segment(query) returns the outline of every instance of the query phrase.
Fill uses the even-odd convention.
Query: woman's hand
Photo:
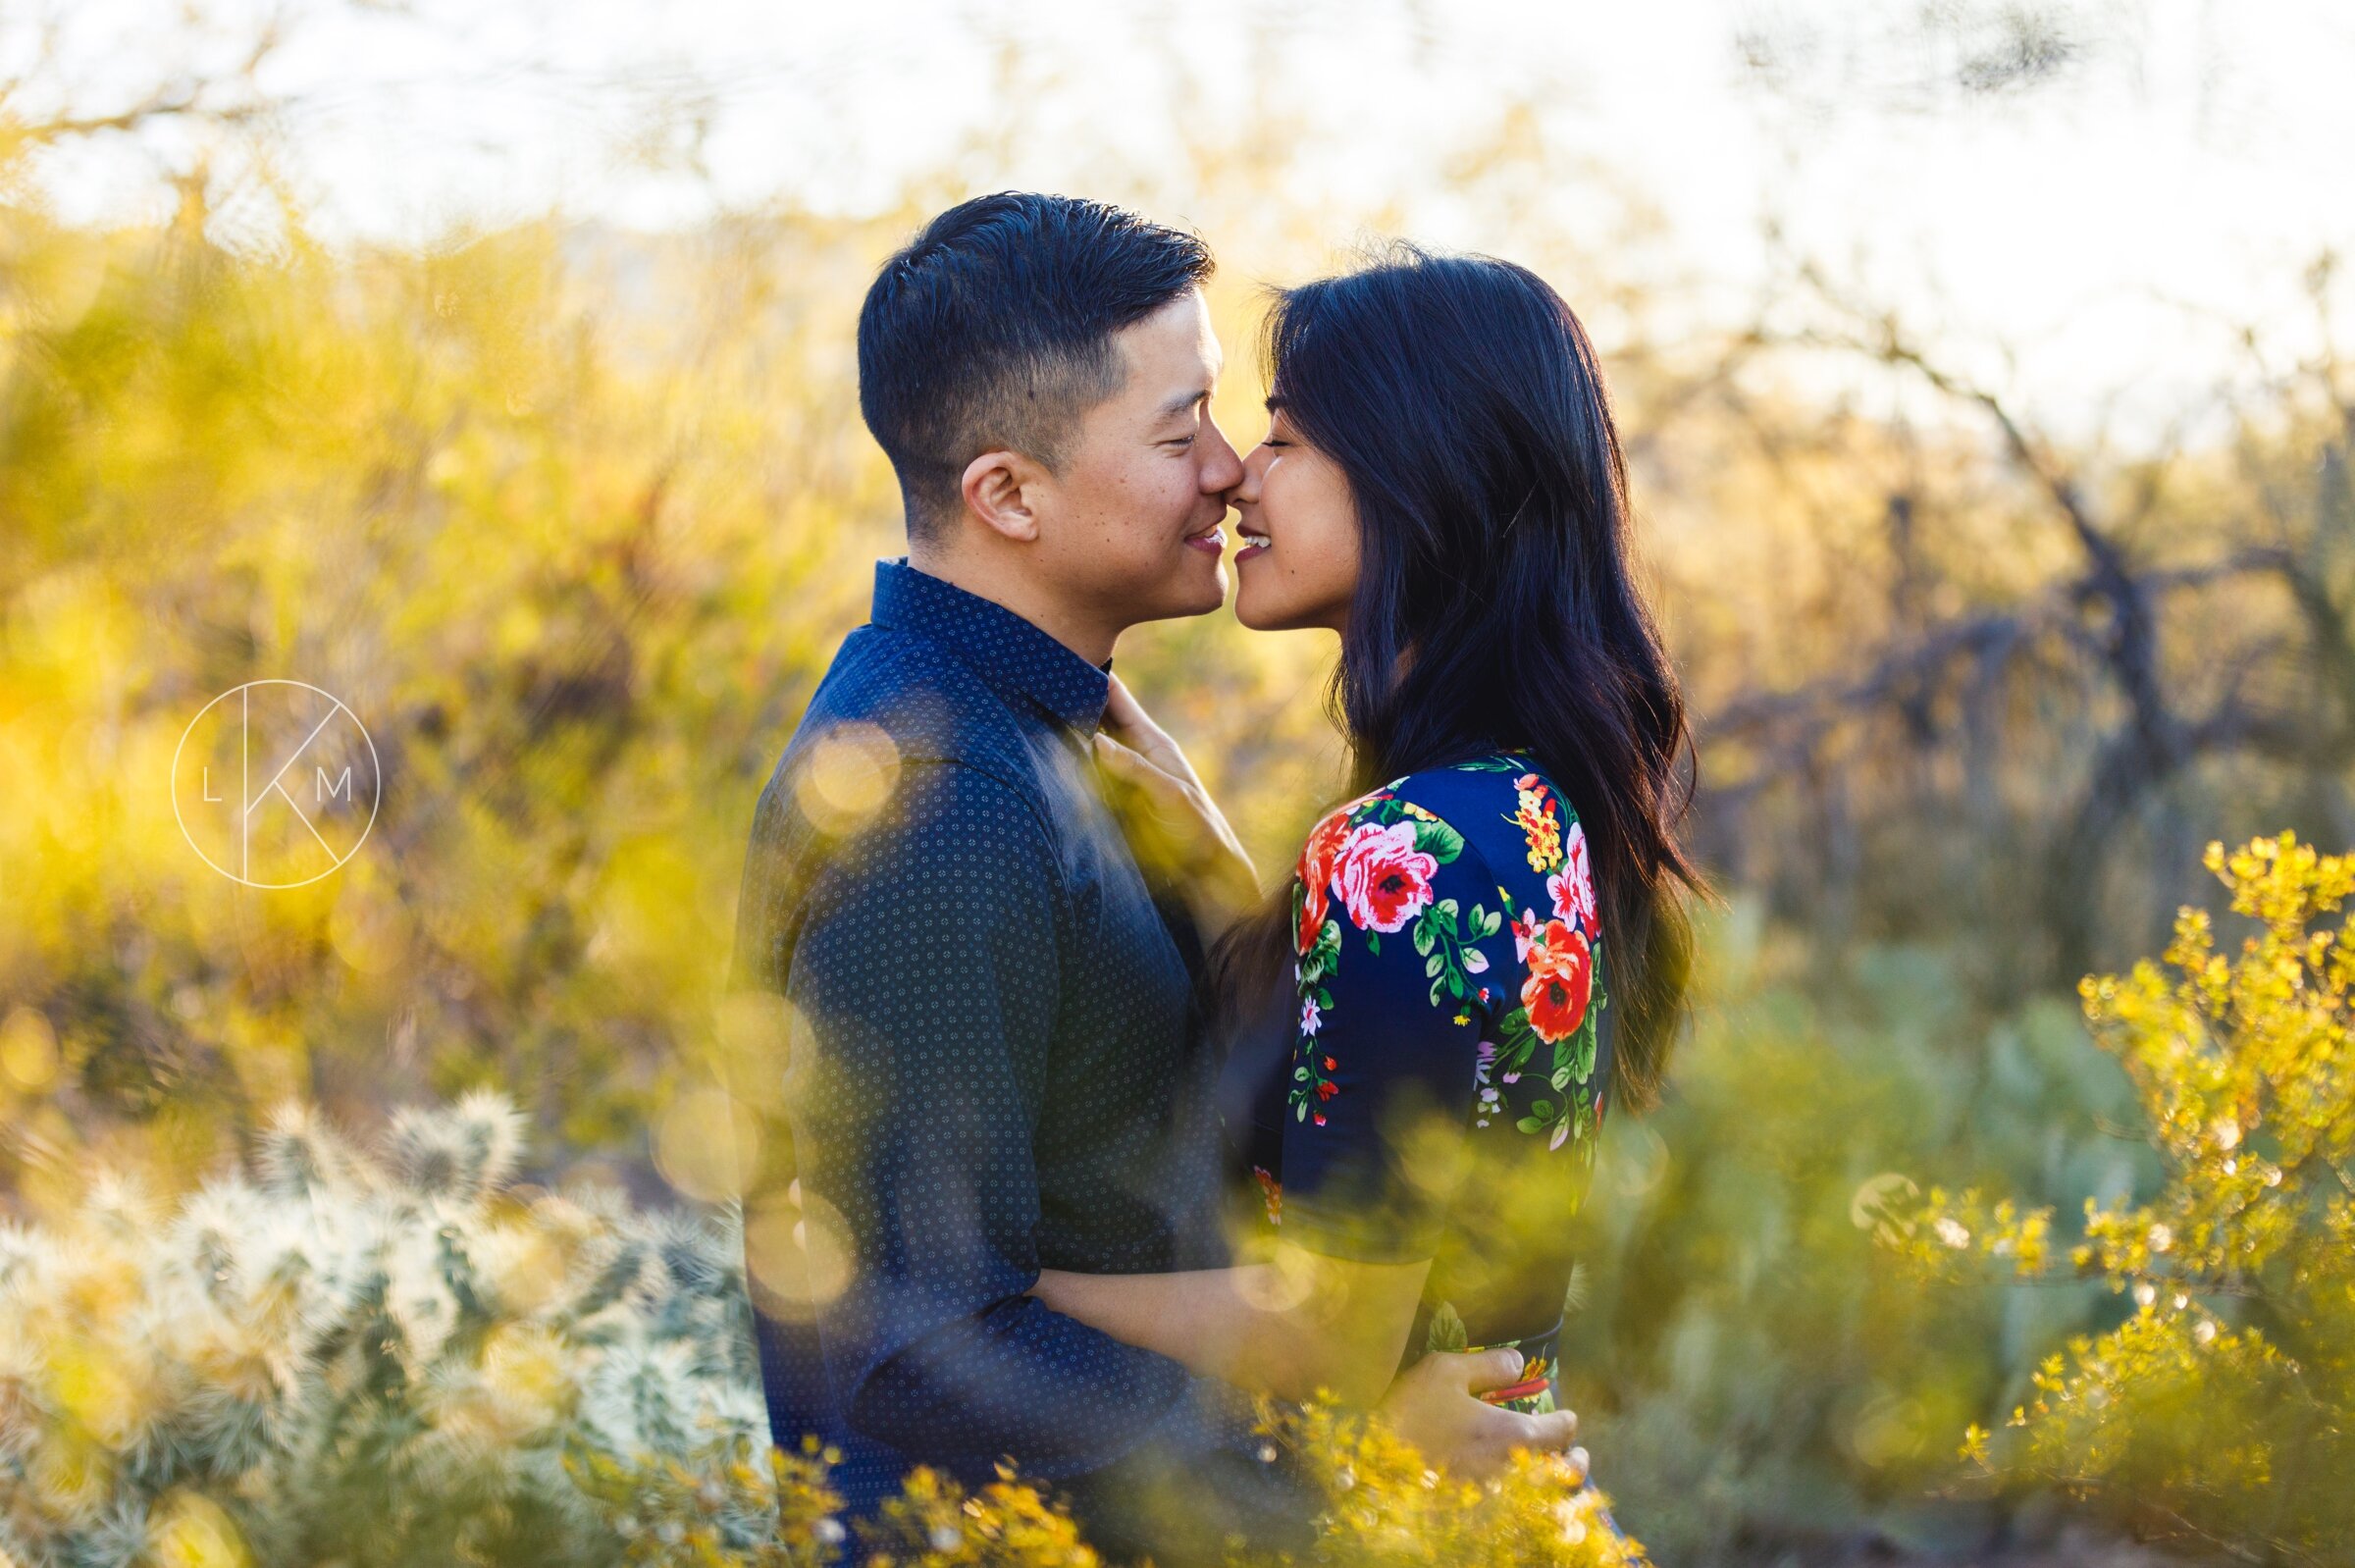
[[[1424,1356],[1393,1381],[1377,1408],[1392,1427],[1436,1465],[1442,1465],[1459,1477],[1480,1481],[1504,1470],[1514,1449],[1567,1451],[1584,1479],[1586,1452],[1571,1447],[1579,1421],[1570,1410],[1531,1415],[1491,1406],[1477,1397],[1482,1391],[1509,1386],[1519,1379],[1523,1363],[1519,1350],[1504,1348],[1474,1353],[1434,1352]]]
[[[1125,798],[1122,813],[1138,860],[1165,873],[1181,889],[1206,940],[1215,937],[1259,899],[1260,887],[1256,870],[1243,847],[1176,742],[1151,719],[1118,677],[1113,675],[1102,728],[1095,740],[1101,769]]]

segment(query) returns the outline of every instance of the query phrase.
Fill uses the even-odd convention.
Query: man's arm
[[[903,766],[891,801],[866,830],[831,847],[811,886],[784,989],[810,1026],[788,1071],[786,1097],[807,1226],[846,1250],[849,1280],[818,1316],[829,1383],[851,1425],[917,1459],[975,1475],[1006,1454],[1032,1480],[1055,1481],[1104,1469],[1142,1444],[1191,1451],[1254,1449],[1243,1395],[1051,1310],[1026,1292],[1035,1280],[1039,1199],[1032,1148],[1060,995],[1061,879],[1044,824],[1009,786],[965,764],[914,761]]]

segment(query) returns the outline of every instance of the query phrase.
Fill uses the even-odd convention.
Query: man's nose
[[[1245,467],[1233,446],[1213,422],[1209,426],[1210,444],[1200,477],[1200,488],[1207,493],[1225,493],[1232,490],[1243,481]]]

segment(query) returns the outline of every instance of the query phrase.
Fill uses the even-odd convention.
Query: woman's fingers
[[[1531,1424],[1527,1437],[1515,1445],[1528,1447],[1534,1450],[1561,1452],[1572,1448],[1578,1430],[1578,1417],[1574,1411],[1561,1410],[1526,1417]]]
[[[1184,799],[1184,785],[1133,749],[1107,733],[1099,732],[1094,739],[1097,756],[1117,776],[1146,791],[1161,806],[1175,806]]]
[[[1185,783],[1197,782],[1179,747],[1151,718],[1116,675],[1111,677],[1102,729],[1137,753],[1145,761]]]
[[[1473,1353],[1439,1352],[1427,1358],[1461,1378],[1464,1390],[1473,1394],[1508,1386],[1519,1380],[1524,1362],[1521,1352],[1511,1347],[1501,1347]]]

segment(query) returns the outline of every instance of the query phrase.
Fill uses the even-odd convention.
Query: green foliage
[[[2252,1560],[2338,1565],[2355,1561],[2355,1077],[2350,1063],[2355,927],[2320,925],[2355,891],[2355,857],[2322,856],[2287,832],[2227,852],[2212,842],[2203,861],[2228,890],[2231,913],[2256,924],[2233,956],[2218,951],[2209,914],[2186,906],[2163,960],[2082,982],[2083,1013],[2101,1046],[2126,1069],[2162,1176],[2143,1201],[2085,1202],[2082,1238],[2055,1261],[2049,1209],[1934,1187],[1918,1202],[1889,1205],[1883,1244],[1933,1276],[1950,1277],[1973,1260],[1995,1259],[2023,1279],[2098,1281],[2132,1303],[2123,1320],[2042,1360],[2000,1436],[1972,1424],[1962,1453],[1987,1480],[2056,1484],[2100,1502],[2144,1531]]]
[[[1701,929],[1701,1003],[1661,1110],[1640,1121],[1605,1116],[1593,1192],[1580,1214],[1582,1263],[1561,1348],[1565,1394],[1621,1516],[1666,1562],[1740,1562],[1758,1552],[1828,1561],[1877,1537],[1895,1550],[1949,1553],[1980,1547],[2001,1523],[1992,1505],[1935,1495],[1948,1462],[1941,1433],[1962,1428],[2103,1304],[2099,1286],[1934,1289],[1876,1264],[1873,1205],[1912,1169],[1952,1163],[2060,1202],[2129,1189],[2141,1174],[2124,1149],[2088,1121],[2087,1108],[2116,1115],[2129,1093],[2114,1066],[2083,1063],[2082,1033],[2063,1011],[2038,998],[1992,1017],[1973,1009],[1951,955],[1927,948],[1870,947],[1831,960],[1761,917],[1757,903],[1742,898]]]

